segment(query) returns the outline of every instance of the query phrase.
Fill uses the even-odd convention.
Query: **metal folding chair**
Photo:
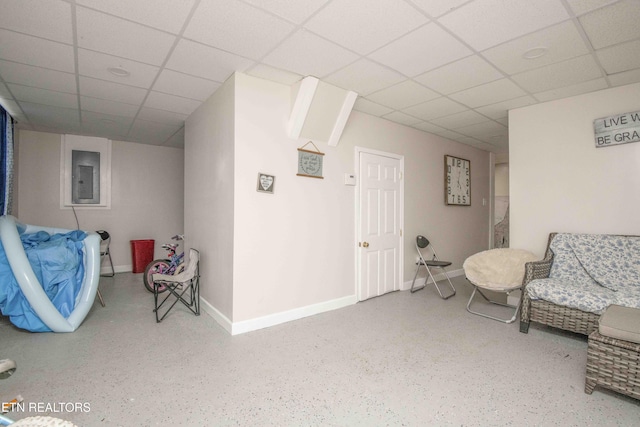
[[[187,267],[180,273],[171,275],[159,274],[153,274],[152,276],[154,291],[154,302],[155,306],[154,310],[157,323],[161,322],[176,304],[180,302],[190,310],[194,315],[199,316],[200,312],[199,289],[199,251],[192,248],[189,253],[189,261]],[[168,292],[164,298],[160,300],[160,294],[159,289],[164,285]],[[174,301],[167,307],[162,315],[160,315],[160,310],[171,297]]]
[[[430,278],[439,294],[441,298],[448,299],[456,294],[455,288],[451,282],[445,268],[450,266],[452,263],[448,261],[441,260],[438,258],[434,248],[430,241],[425,237],[419,234],[416,238],[416,249],[420,259],[416,262],[417,266],[411,288],[411,293],[421,290],[427,285],[429,278]],[[452,293],[445,296],[442,292],[430,269],[439,269],[446,279],[451,289]],[[424,284],[422,286],[415,288],[416,279],[422,266],[426,267],[427,273]]]

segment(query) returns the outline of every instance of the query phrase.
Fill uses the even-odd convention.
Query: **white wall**
[[[232,77],[221,87],[187,119],[185,129],[185,203],[184,208],[185,232],[188,245],[200,251],[201,296],[205,301],[204,307],[222,323],[229,323],[233,317],[233,268],[234,222],[234,111],[235,77]]]
[[[145,239],[155,239],[155,258],[165,257],[166,253],[160,246],[174,235],[183,232],[183,213],[184,153],[182,149],[162,147],[118,141],[112,141],[112,172],[111,209],[76,208],[80,228],[86,230],[107,230],[112,237],[111,244],[112,258],[117,271],[130,271],[132,266],[130,240]],[[57,134],[20,130],[19,135],[18,209],[20,221],[29,224],[75,229],[76,222],[72,209],[60,209],[60,165],[61,135]]]
[[[509,114],[511,221],[511,246],[528,249],[542,256],[549,232],[640,234],[640,142],[595,149],[593,121],[598,118],[640,110],[640,84],[633,84],[513,110]]]
[[[338,147],[315,143],[324,154],[324,180],[297,177],[297,149],[308,141],[288,139],[285,130],[291,106],[290,87],[240,74],[236,74],[235,123],[235,163],[233,310],[233,323],[276,314],[355,295],[355,187],[344,185],[344,173],[355,173],[354,147],[358,146],[405,155],[405,191],[404,270],[405,280],[411,280],[415,270],[414,239],[416,234],[426,234],[432,239],[442,257],[454,261],[453,268],[459,269],[468,255],[489,248],[489,153],[359,112],[352,112]],[[444,154],[450,154],[472,160],[472,207],[452,207],[444,205]],[[258,172],[276,175],[274,195],[256,192]]]

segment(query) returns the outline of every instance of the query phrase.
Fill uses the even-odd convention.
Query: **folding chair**
[[[416,249],[420,259],[416,262],[417,266],[411,288],[411,293],[422,290],[427,284],[430,277],[437,290],[441,298],[448,299],[456,294],[455,288],[451,282],[445,268],[450,266],[452,263],[448,261],[439,260],[433,247],[433,246],[427,238],[419,234],[416,238]],[[452,293],[446,296],[442,293],[440,288],[431,271],[431,269],[439,269],[446,279],[452,291]],[[417,276],[422,266],[426,268],[428,274],[426,275],[424,284],[418,288],[414,288]]]
[[[157,323],[162,321],[171,310],[178,302],[182,302],[189,310],[197,316],[200,314],[199,289],[199,251],[191,247],[189,255],[189,261],[187,267],[182,272],[173,275],[157,274],[152,274],[154,292],[155,314]],[[168,291],[164,298],[159,302],[159,288],[164,285]],[[170,297],[174,298],[173,302],[165,309],[164,313],[160,316],[160,310]]]
[[[100,235],[101,239],[100,246],[100,265],[102,265],[104,258],[108,256],[112,272],[109,274],[101,274],[101,276],[108,277],[114,277],[115,273],[111,256],[110,251],[110,236],[108,232],[104,230],[99,230],[95,232]],[[99,299],[102,306],[105,307],[105,304],[99,288],[98,287],[97,294]]]

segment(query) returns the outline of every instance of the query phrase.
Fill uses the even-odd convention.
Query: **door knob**
[[[365,248],[369,247],[369,243],[367,242],[363,242],[362,246]]]

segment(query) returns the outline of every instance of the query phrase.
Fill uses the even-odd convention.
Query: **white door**
[[[358,284],[360,301],[400,289],[402,274],[401,264],[402,258],[402,169],[403,161],[401,157],[392,154],[386,155],[368,152],[359,152],[359,230],[358,253]]]

